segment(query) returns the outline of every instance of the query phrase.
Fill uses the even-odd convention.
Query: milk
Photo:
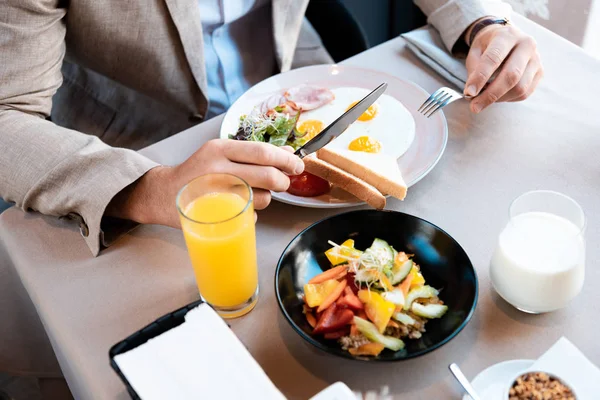
[[[493,285],[500,296],[520,310],[532,313],[539,313],[553,311],[563,307],[580,292],[584,281],[584,270],[585,248],[583,236],[578,227],[570,221],[562,217],[544,212],[525,212],[512,218],[500,235],[498,245],[491,261],[490,272]]]

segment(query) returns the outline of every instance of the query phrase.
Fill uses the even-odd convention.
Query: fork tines
[[[418,112],[424,115],[428,118],[432,115],[448,104],[454,101],[463,97],[461,94],[452,89],[446,87],[442,87],[436,91],[419,107]]]

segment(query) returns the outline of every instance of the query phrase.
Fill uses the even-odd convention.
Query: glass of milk
[[[581,291],[584,280],[585,258],[585,215],[579,204],[569,197],[560,193],[551,191],[532,191],[519,196],[510,206],[510,220],[500,235],[490,266],[490,273],[493,286],[500,296],[516,308],[524,312],[537,314],[553,311],[564,307]]]

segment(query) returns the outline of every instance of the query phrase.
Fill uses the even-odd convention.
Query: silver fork
[[[418,112],[419,112],[428,118],[447,105],[459,99],[464,98],[470,98],[470,96],[466,96],[460,93],[455,90],[448,87],[442,87],[436,91],[419,107]]]

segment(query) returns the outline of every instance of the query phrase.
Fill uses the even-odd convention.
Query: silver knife
[[[294,153],[301,158],[317,151],[341,134],[367,110],[383,93],[387,87],[387,83],[383,83],[343,114],[312,139]]]

